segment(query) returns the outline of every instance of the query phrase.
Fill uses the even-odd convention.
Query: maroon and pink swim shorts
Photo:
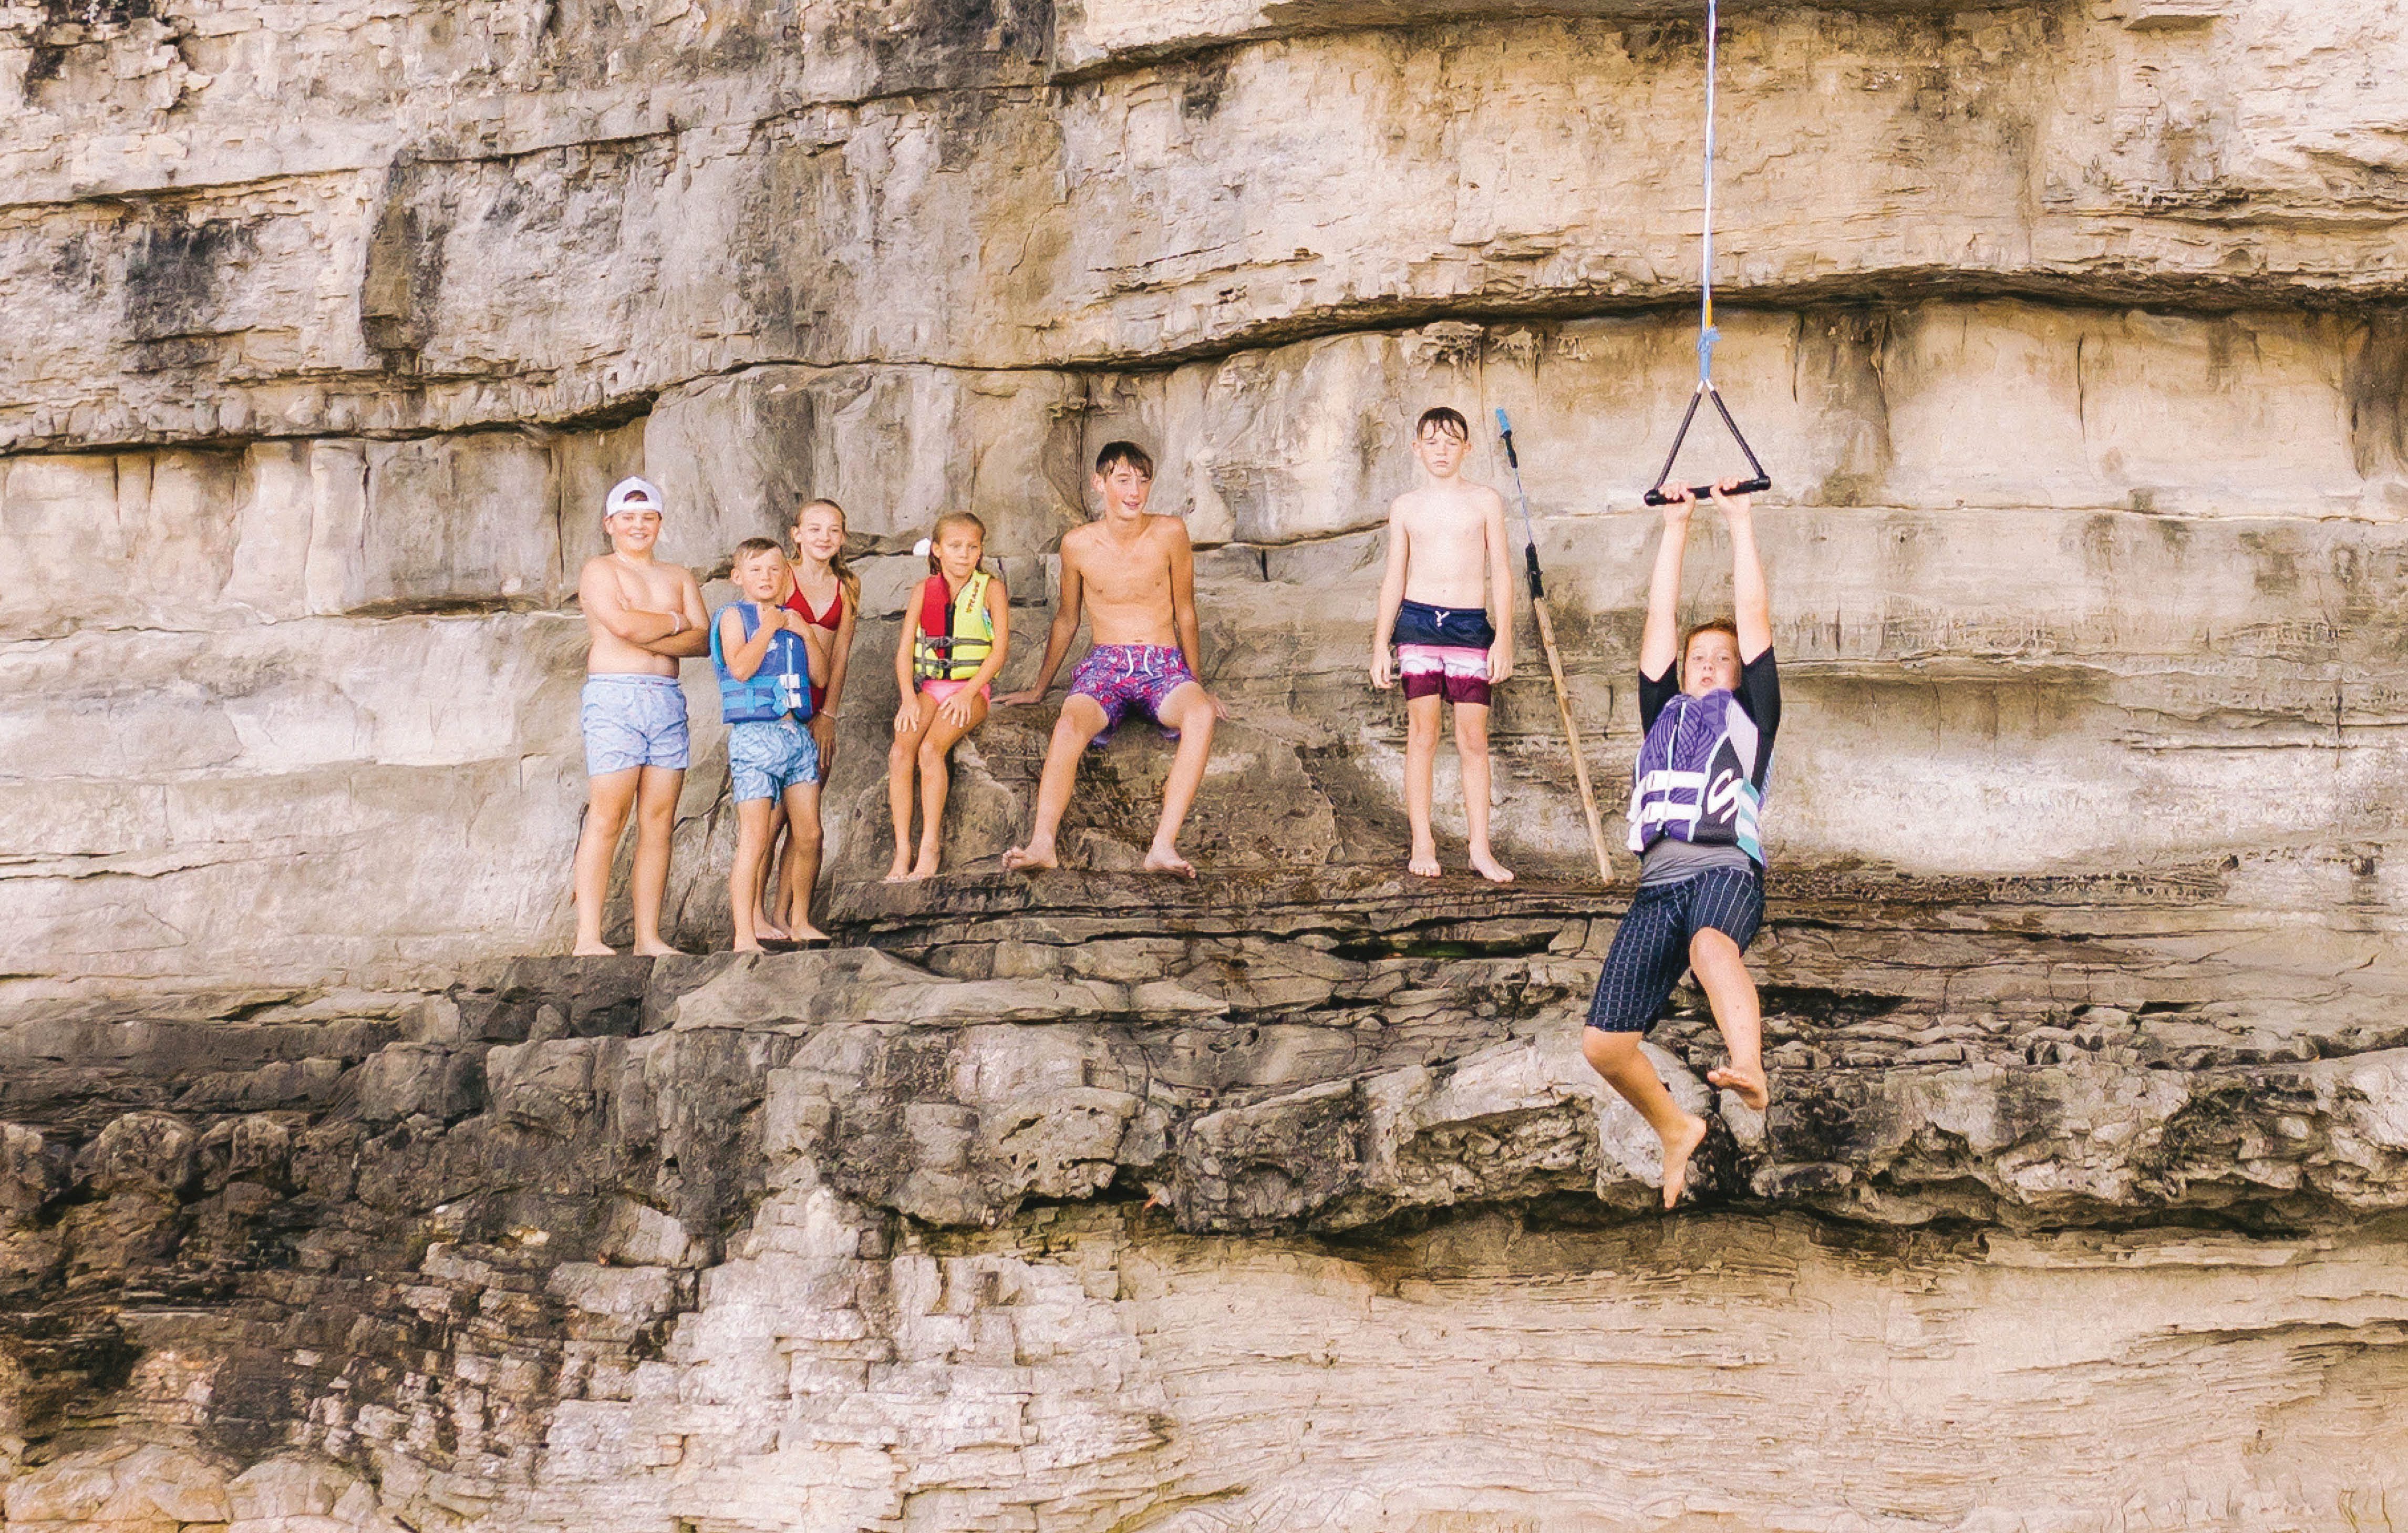
[[[1497,637],[1484,609],[1442,609],[1407,599],[1400,604],[1393,633],[1403,693],[1408,700],[1438,695],[1454,704],[1487,707],[1492,703],[1487,654]]]

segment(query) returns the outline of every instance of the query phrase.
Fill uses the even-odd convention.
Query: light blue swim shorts
[[[810,730],[790,717],[770,721],[745,721],[730,725],[727,744],[733,801],[779,800],[789,787],[814,784],[820,780],[817,744]]]
[[[690,746],[684,694],[675,678],[643,674],[598,674],[588,677],[581,695],[580,719],[589,778],[644,766],[681,770],[690,765]]]

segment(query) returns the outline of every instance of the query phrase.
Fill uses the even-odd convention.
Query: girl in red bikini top
[[[843,551],[848,529],[843,509],[834,502],[824,498],[808,501],[799,509],[790,535],[796,550],[793,561],[793,578],[783,604],[809,622],[832,632],[827,682],[811,687],[814,717],[832,715],[838,701],[845,673],[846,638],[859,603],[859,579],[849,567]],[[816,609],[805,590],[806,584],[825,594],[825,609]]]

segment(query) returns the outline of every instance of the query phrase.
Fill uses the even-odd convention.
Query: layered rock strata
[[[1409,477],[1403,425],[1426,402],[1514,411],[1599,777],[1618,771],[1647,523],[1634,500],[1687,393],[1700,40],[1694,17],[1660,4],[1027,6],[1013,2],[629,18],[580,7],[179,13],[145,5],[20,8],[0,30],[0,85],[22,99],[0,161],[0,521],[25,565],[6,594],[7,970],[35,991],[80,977],[440,982],[443,964],[558,942],[579,790],[572,587],[602,485],[640,467],[672,491],[671,554],[710,569],[806,490],[847,504],[873,576],[847,752],[875,763],[888,638],[914,538],[939,509],[978,509],[1032,619],[1050,547],[1084,514],[1082,459],[1123,432],[1162,451],[1161,492],[1205,544],[1209,674],[1307,806],[1371,784],[1364,812],[1274,863],[1383,857],[1396,816],[1397,719],[1354,685],[1373,582],[1360,537]],[[2401,595],[2386,531],[2403,500],[2396,207],[2381,124],[2397,32],[2379,7],[2119,3],[1733,9],[1725,46],[1723,380],[1780,483],[1766,532],[1800,707],[1784,770],[1783,856],[1974,877],[2388,841],[2397,658],[2378,619]],[[1544,707],[1526,684],[1504,706],[1509,838],[1526,864],[1580,866]],[[715,929],[716,762],[709,726],[684,830],[685,931]],[[838,775],[836,831],[854,867],[876,864],[876,787]],[[1025,784],[995,776],[994,815],[1017,817]]]
[[[1718,1047],[1693,995],[1655,1036],[1652,1058],[1714,1123],[1694,1210],[1656,1217],[1648,1137],[1576,1060],[1577,1018],[1623,896],[1598,891],[1532,639],[1497,712],[1501,843],[1522,887],[1401,884],[1401,717],[1363,684],[1383,513],[1425,404],[1513,413],[1576,705],[1610,800],[1635,739],[1632,668],[1654,521],[1637,503],[1693,380],[1698,18],[1663,0],[938,0],[746,7],[38,4],[0,11],[0,1526],[153,1533],[644,1529],[2327,1528],[2398,1516],[2408,1052],[2399,1004],[2404,338],[2396,17],[2384,6],[2276,0],[1725,6],[1720,379],[1777,480],[1761,514],[1789,705],[1773,782],[1771,923],[1758,950],[1778,1097],[1761,1119],[1701,1085]],[[639,470],[668,487],[667,554],[712,572],[806,492],[843,502],[869,593],[829,798],[838,953],[586,966],[509,957],[562,949],[580,787],[575,580],[606,484]],[[917,537],[939,510],[975,509],[1031,635],[1096,447],[1139,437],[1198,544],[1207,678],[1233,709],[1190,832],[1194,890],[1133,881],[1164,763],[1140,730],[1087,764],[1062,876],[1005,883],[989,861],[1023,827],[1051,710],[1001,712],[959,751],[944,880],[882,892],[887,664]],[[671,924],[696,949],[724,931],[724,743],[700,675]],[[1724,548],[1699,532],[1690,605],[1717,605]]]
[[[1794,897],[1767,962],[1777,1100],[1767,1117],[1721,1102],[1698,1212],[1653,1216],[1654,1139],[1581,1067],[1572,1039],[1610,923],[1536,894],[1414,906],[1395,884],[1297,884],[1227,901],[1150,903],[1142,886],[1101,878],[1042,911],[892,913],[883,947],[779,957],[521,963],[432,995],[237,996],[177,1016],[29,1019],[7,1029],[6,1231],[11,1526],[316,1520],[310,1527],[746,1526],[1169,1528],[1661,1526],[1707,1518],[1912,1527],[2079,1525],[2109,1508],[2182,1526],[2320,1526],[2397,1497],[2407,1264],[2408,1047],[2393,1006],[2286,1008],[2195,977],[2183,891],[2133,891],[2124,938],[2077,961],[2034,932],[2036,891],[1995,890],[1989,911]],[[1650,1048],[1692,1104],[1720,1048],[1692,995]],[[1836,952],[1899,975],[1881,995],[1816,984]],[[1745,1442],[1709,1482],[1696,1455]]]
[[[1235,714],[1205,815],[1235,808],[1220,786],[1256,767],[1273,773],[1296,829],[1273,844],[1205,843],[1224,870],[1384,860],[1397,836],[1401,714],[1361,682],[1385,497],[1410,483],[1402,434],[1422,400],[1512,408],[1527,451],[1541,547],[1598,780],[1612,784],[1636,731],[1630,675],[1654,520],[1618,496],[1586,499],[1582,475],[1670,435],[1687,365],[1684,322],[1667,318],[1435,329],[1312,342],[1138,378],[763,366],[698,384],[610,431],[9,458],[5,494],[33,570],[12,595],[9,824],[19,826],[8,932],[15,972],[425,981],[430,965],[559,940],[582,773],[574,720],[582,626],[558,605],[600,534],[592,509],[611,474],[643,466],[682,507],[669,546],[707,567],[802,487],[836,493],[874,551],[831,819],[848,873],[882,867],[892,621],[921,565],[902,549],[947,504],[981,509],[1029,632],[1040,632],[1048,546],[1075,518],[1078,457],[1125,431],[1166,448],[1163,495],[1215,550],[1199,566],[1209,676]],[[2387,889],[2401,768],[2390,725],[2404,682],[2386,616],[2407,595],[2390,519],[2403,482],[2382,400],[2399,390],[2379,337],[2330,318],[2245,316],[2182,319],[1937,302],[1889,313],[1833,310],[1726,320],[1733,400],[1797,499],[1764,518],[1794,716],[1784,748],[1775,850],[1793,867],[1866,861],[1928,877],[2110,869],[2303,847],[2371,860],[2369,890]],[[1532,676],[1499,707],[1504,843],[1535,872],[1576,870],[1584,844],[1550,701]],[[1047,718],[1004,713],[966,749],[956,862],[992,856],[1020,827]],[[702,754],[684,807],[680,904],[695,940],[719,930],[724,775],[706,676],[689,677]],[[1717,599],[1719,544],[1698,547],[1699,609]],[[1034,669],[1033,638],[1007,677]]]

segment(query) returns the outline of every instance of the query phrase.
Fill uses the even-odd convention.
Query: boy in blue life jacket
[[[724,719],[730,726],[727,744],[732,796],[738,811],[738,838],[729,884],[736,952],[763,952],[756,916],[772,834],[773,806],[781,800],[796,836],[818,835],[819,774],[817,743],[805,724],[811,712],[810,686],[827,672],[826,632],[776,601],[785,566],[779,544],[753,537],[738,545],[730,576],[743,596],[713,614],[710,650],[720,688]],[[765,934],[797,940],[824,939],[824,934],[807,922],[793,932]]]
[[[1760,1112],[1768,1103],[1757,992],[1742,957],[1763,916],[1763,855],[1757,819],[1781,709],[1768,595],[1747,495],[1727,495],[1728,480],[1712,492],[1732,542],[1735,620],[1701,623],[1674,644],[1684,552],[1694,504],[1686,489],[1667,505],[1640,653],[1640,712],[1646,733],[1633,774],[1629,846],[1642,857],[1641,881],[1610,949],[1584,1033],[1584,1056],[1641,1115],[1663,1139],[1662,1199],[1670,1210],[1684,1189],[1690,1156],[1707,1135],[1707,1122],[1680,1109],[1638,1046],[1685,969],[1695,972],[1707,996],[1731,1060],[1706,1078]]]

